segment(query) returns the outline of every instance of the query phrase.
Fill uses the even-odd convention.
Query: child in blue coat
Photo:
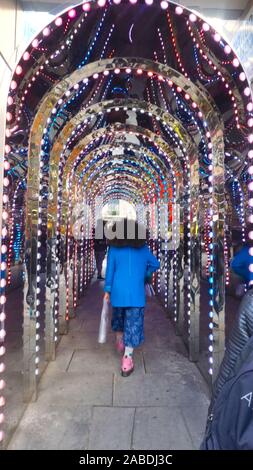
[[[144,321],[145,293],[145,280],[153,274],[159,267],[159,262],[150,251],[146,243],[146,239],[138,237],[138,233],[143,232],[136,222],[134,225],[134,238],[127,236],[127,227],[128,221],[124,220],[116,223],[124,225],[123,234],[122,238],[115,238],[108,240],[109,248],[104,291],[106,300],[111,303],[113,308],[112,317],[112,330],[116,332],[116,347],[119,352],[124,352],[121,365],[121,372],[124,377],[128,376],[132,373],[134,368],[133,357],[133,350],[141,344],[144,340]]]

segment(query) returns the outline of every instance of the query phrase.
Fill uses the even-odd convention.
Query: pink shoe
[[[132,373],[134,369],[134,365],[133,360],[130,356],[123,356],[122,360],[121,369],[121,374],[123,377],[127,377],[128,376]]]
[[[119,353],[123,353],[125,349],[124,343],[123,342],[123,338],[119,339],[121,340],[116,341],[116,348]]]

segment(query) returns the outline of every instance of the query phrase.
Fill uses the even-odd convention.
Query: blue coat
[[[253,263],[253,257],[249,253],[249,246],[245,246],[236,254],[231,263],[231,267],[233,271],[243,279],[245,283],[249,284],[250,281],[253,281],[253,272],[249,271],[249,265]]]
[[[110,293],[111,303],[113,307],[144,307],[146,302],[145,297],[145,278],[150,275],[159,268],[160,264],[153,254],[150,251],[147,245],[139,248],[129,247],[110,247],[108,255],[107,264],[105,284],[104,291]]]

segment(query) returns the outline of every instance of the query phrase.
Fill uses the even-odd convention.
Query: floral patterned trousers
[[[112,314],[112,320],[111,322],[112,330],[116,332],[123,332],[123,341],[125,346],[135,348],[139,346],[144,340],[144,307],[113,307]]]

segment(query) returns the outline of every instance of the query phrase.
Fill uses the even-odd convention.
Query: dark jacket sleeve
[[[253,304],[253,298],[250,290],[243,298],[240,304],[238,313],[232,329],[230,337],[218,375],[213,386],[213,390],[211,408],[226,381],[232,376],[236,363],[249,339],[253,334],[253,318],[252,314]]]
[[[222,429],[220,429],[220,438],[222,445],[221,449],[228,450],[253,450],[253,370],[246,372],[240,376],[231,389],[228,400],[225,401],[222,414],[220,421],[222,424]]]

